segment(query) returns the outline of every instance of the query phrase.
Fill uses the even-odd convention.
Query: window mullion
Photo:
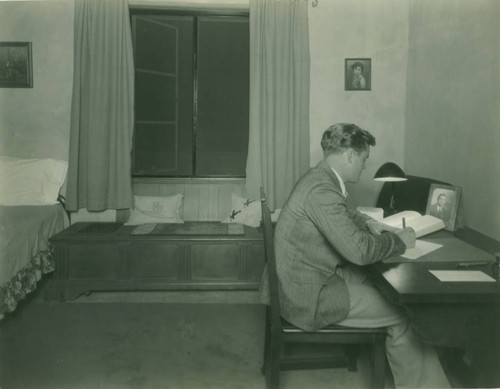
[[[193,31],[193,120],[192,139],[193,143],[192,156],[192,173],[193,177],[197,177],[197,166],[196,162],[197,158],[197,139],[198,117],[198,16],[194,16]]]

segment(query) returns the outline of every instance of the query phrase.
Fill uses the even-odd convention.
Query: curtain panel
[[[249,146],[246,171],[247,195],[251,198],[259,198],[259,189],[262,185],[267,193],[269,205],[272,209],[282,207],[298,179],[308,170],[310,161],[309,140],[309,105],[310,65],[308,19],[308,2],[303,0],[250,0],[250,111]]]
[[[127,0],[102,1],[98,0],[75,0],[74,72],[67,191],[67,207],[70,211],[85,208],[91,211],[131,208],[133,200],[131,178],[131,153],[133,129],[134,85],[133,51],[128,6]]]

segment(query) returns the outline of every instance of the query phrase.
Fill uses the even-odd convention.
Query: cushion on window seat
[[[261,205],[260,201],[244,198],[232,193],[232,205],[228,216],[222,220],[222,223],[238,223],[252,227],[259,227],[261,222]],[[276,222],[279,216],[281,209],[276,209],[272,214],[272,221]]]
[[[134,209],[131,210],[130,216],[125,225],[135,225],[149,223],[184,223],[180,216],[181,208],[183,204],[183,194],[178,194],[170,196],[134,196]]]

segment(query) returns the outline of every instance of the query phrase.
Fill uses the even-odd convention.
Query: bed
[[[63,206],[57,199],[65,178],[67,163],[63,161],[48,159],[26,159],[6,157],[0,157],[0,319],[8,312],[14,311],[18,303],[37,287],[37,283],[43,275],[54,270],[54,263],[52,259],[52,249],[49,241],[50,237],[69,226],[69,219]]]

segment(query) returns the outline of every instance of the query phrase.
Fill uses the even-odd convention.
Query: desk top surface
[[[463,270],[479,270],[491,276],[491,263],[495,260],[492,255],[455,237],[450,233],[441,232],[422,238],[431,242],[443,244],[442,247],[416,260],[409,260],[398,257],[391,258],[385,261],[368,266],[373,281],[379,290],[391,301],[397,304],[430,303],[500,303],[500,282],[444,282],[435,277],[429,270],[459,270],[457,262],[489,262],[485,265],[472,266]]]

